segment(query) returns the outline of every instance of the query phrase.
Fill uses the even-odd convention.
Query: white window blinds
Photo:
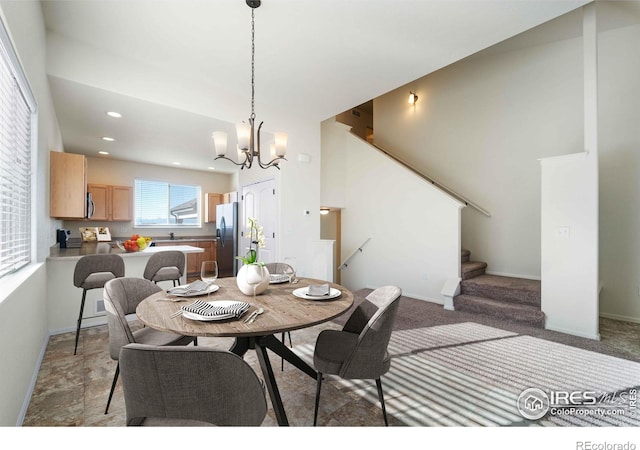
[[[201,223],[200,214],[201,187],[197,186],[170,184],[165,182],[139,179],[135,179],[135,219],[134,223],[136,227],[165,227],[170,226],[193,227],[199,227]]]
[[[12,272],[29,263],[31,259],[31,179],[32,129],[35,118],[35,104],[4,27],[0,21],[0,277]]]

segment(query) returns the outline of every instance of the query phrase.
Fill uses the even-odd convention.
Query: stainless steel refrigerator
[[[216,254],[218,265],[219,277],[232,277],[237,275],[237,271],[238,261],[236,260],[238,244],[238,202],[219,204],[216,208],[216,233],[217,243]]]

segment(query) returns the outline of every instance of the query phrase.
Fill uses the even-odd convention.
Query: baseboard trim
[[[574,330],[565,329],[552,326],[546,326],[545,324],[545,329],[562,333],[566,334],[580,337],[600,341],[601,338],[599,333],[594,334],[590,334],[578,332]]]
[[[439,299],[435,299],[428,297],[416,294],[406,292],[402,291],[402,296],[408,297],[414,299],[425,301],[441,305],[444,305],[444,300]],[[373,290],[377,289],[377,287],[367,286],[364,288]]]
[[[42,343],[41,348],[28,389],[25,396],[19,415],[16,425],[17,427],[21,427],[23,425],[33,393],[35,389],[38,376],[46,351],[51,334],[46,334],[44,338]]]
[[[615,314],[604,313],[600,313],[600,317],[615,320],[621,321],[625,322],[640,323],[640,318],[638,318],[627,316]]]

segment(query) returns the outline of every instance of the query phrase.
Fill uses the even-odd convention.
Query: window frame
[[[37,199],[36,194],[37,186],[35,174],[37,173],[38,137],[38,105],[10,36],[3,21],[0,16],[0,56],[6,63],[8,70],[8,76],[14,83],[18,100],[23,102],[23,116],[27,121],[25,126],[26,132],[20,138],[29,139],[21,154],[29,160],[23,172],[25,176],[21,179],[26,193],[22,206],[10,207],[11,215],[20,214],[25,228],[18,224],[18,234],[23,236],[26,241],[21,251],[17,245],[9,249],[14,252],[11,256],[20,256],[17,260],[9,265],[0,264],[0,279],[13,274],[34,262],[37,258],[37,219]],[[16,241],[17,236],[13,235],[15,231],[14,227],[10,226],[8,236]],[[6,236],[0,235],[0,247],[6,248],[5,243]],[[14,148],[16,142],[12,141],[7,148]],[[10,170],[15,166],[9,165]]]

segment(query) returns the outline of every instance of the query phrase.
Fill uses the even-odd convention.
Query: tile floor
[[[73,355],[74,332],[51,336],[38,377],[35,389],[23,425],[28,426],[121,426],[125,425],[124,406],[121,383],[118,383],[108,414],[104,412],[116,364],[109,356],[108,341],[108,330],[106,325],[82,330],[77,355]],[[377,405],[373,405],[330,380],[323,384],[319,423],[328,426],[384,426],[381,411]],[[280,371],[281,363],[280,357],[272,356],[271,360],[288,418],[291,426],[312,426],[313,414],[316,381],[301,374],[297,369],[285,362],[284,370]],[[294,344],[313,343],[320,329],[338,325],[328,324],[291,333]],[[228,338],[199,338],[199,344],[227,350],[233,341]],[[255,353],[249,351],[244,358],[261,374]],[[278,426],[271,407],[262,426]],[[390,417],[390,425],[403,425]]]
[[[39,373],[36,385],[23,425],[27,427],[76,426],[94,427],[123,426],[125,422],[122,389],[119,381],[108,415],[103,414],[116,365],[110,358],[108,347],[108,329],[106,325],[82,330],[77,356],[73,354],[74,332],[51,336]],[[325,426],[370,426],[375,427],[384,425],[379,406],[368,402],[336,381],[329,379],[323,386],[319,419],[319,424]],[[272,356],[272,362],[290,424],[297,427],[312,426],[316,382],[285,362],[284,371],[280,371],[280,358]],[[602,341],[610,345],[617,346],[640,358],[640,324],[636,324],[602,319],[601,324]],[[313,344],[320,330],[329,327],[340,328],[335,324],[330,323],[292,333],[293,344]],[[200,338],[199,345],[206,345],[227,350],[232,342],[230,338]],[[268,427],[277,425],[271,408],[262,426]],[[250,351],[244,358],[260,373],[254,353]],[[390,426],[404,426],[401,422],[390,416]]]

